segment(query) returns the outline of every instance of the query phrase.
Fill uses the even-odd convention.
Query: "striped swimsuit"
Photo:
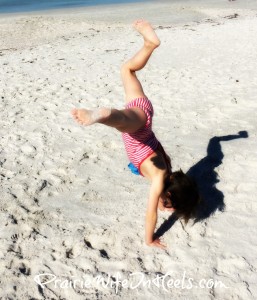
[[[153,107],[150,101],[146,98],[137,98],[126,104],[125,108],[138,107],[142,109],[146,113],[147,119],[145,126],[133,133],[122,133],[122,136],[127,154],[130,161],[139,172],[143,177],[143,175],[140,171],[140,167],[144,160],[148,158],[157,148],[159,144],[159,142],[155,136],[152,130],[152,119],[154,111],[153,112]]]

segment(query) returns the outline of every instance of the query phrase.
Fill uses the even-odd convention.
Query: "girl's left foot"
[[[73,109],[71,113],[72,113],[73,117],[79,124],[88,126],[89,125],[106,120],[110,115],[111,113],[111,109],[105,108],[100,108],[98,109],[93,110],[81,109]]]
[[[160,45],[160,41],[153,28],[151,24],[148,22],[144,20],[138,20],[133,23],[134,28],[142,35],[145,41],[146,45],[150,46],[154,48],[158,47]]]

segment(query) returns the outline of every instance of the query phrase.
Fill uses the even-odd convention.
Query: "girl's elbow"
[[[157,209],[153,211],[147,211],[146,214],[146,219],[152,219],[157,217]]]

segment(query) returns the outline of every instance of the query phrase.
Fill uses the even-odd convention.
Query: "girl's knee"
[[[132,75],[130,74],[135,73],[132,69],[131,71],[131,67],[129,62],[126,62],[122,64],[121,69],[121,74],[124,75]]]
[[[120,69],[120,72],[122,76],[126,74],[124,73],[127,73],[129,70],[127,63],[126,63],[122,64],[122,65]]]

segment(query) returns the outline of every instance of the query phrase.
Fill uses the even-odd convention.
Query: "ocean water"
[[[90,6],[99,5],[112,4],[116,4],[136,2],[143,2],[146,0],[0,0],[0,13],[7,13],[28,12],[42,10],[46,10],[77,7]]]

